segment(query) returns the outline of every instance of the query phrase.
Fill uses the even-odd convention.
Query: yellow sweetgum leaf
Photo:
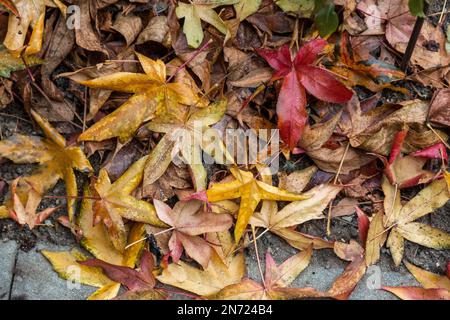
[[[28,136],[17,134],[7,139],[0,141],[0,156],[7,158],[18,164],[29,163],[38,163],[39,167],[29,176],[25,176],[20,179],[17,185],[16,194],[23,204],[27,203],[32,190],[34,195],[41,197],[61,179],[65,180],[67,199],[67,208],[70,221],[73,222],[75,212],[76,198],[78,194],[75,175],[73,170],[76,169],[85,173],[91,173],[93,170],[88,160],[81,149],[76,146],[67,146],[66,140],[51,125],[48,121],[44,119],[36,112],[31,110],[32,116],[39,125],[44,133],[45,138],[34,136]],[[9,209],[13,209],[12,197],[9,195],[6,205]],[[35,205],[30,210],[34,213],[40,201],[34,201]]]
[[[214,184],[211,188],[206,191],[208,201],[213,202],[223,200],[240,198],[241,199],[239,212],[234,233],[235,241],[238,242],[242,236],[246,227],[258,204],[262,200],[269,200],[290,201],[303,200],[309,198],[309,196],[302,195],[289,192],[260,181],[256,180],[252,173],[235,168],[231,168],[230,170],[235,180],[228,182]]]
[[[167,113],[177,113],[180,104],[190,105],[195,103],[196,98],[191,88],[183,83],[166,83],[166,67],[163,61],[159,60],[153,60],[143,55],[136,53],[143,69],[145,74],[137,73],[119,72],[90,80],[82,81],[77,82],[91,88],[119,91],[133,94],[127,102],[111,113],[97,122],[79,136],[79,141],[85,141],[89,140],[96,141],[100,141],[116,137],[123,143],[129,140],[140,126],[144,122],[156,116]]]

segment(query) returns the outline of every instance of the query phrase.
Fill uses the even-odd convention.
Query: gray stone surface
[[[0,241],[0,300],[5,300],[9,299],[10,293],[10,289],[12,281],[13,275],[13,271],[15,263],[18,246],[15,241],[6,241],[4,242]]]
[[[382,290],[374,289],[380,286],[417,286],[419,285],[412,275],[403,266],[396,268],[393,264],[391,257],[384,253],[377,265],[370,267],[349,298],[352,300],[392,300],[398,298],[390,293]],[[310,264],[298,277],[292,284],[293,287],[313,287],[318,290],[325,291],[329,289],[335,280],[344,270],[348,263],[338,258],[331,249],[323,249],[321,250],[314,250]],[[282,240],[275,236],[269,234],[257,242],[262,266],[264,272],[264,261],[265,253],[268,249],[275,261],[279,264],[299,251],[284,244]],[[248,273],[248,277],[260,281],[261,278],[253,247],[249,247],[249,255],[246,255],[246,261]]]
[[[46,244],[45,246],[41,244],[34,248],[28,252],[19,251],[15,271],[14,281],[11,294],[11,299],[39,300],[43,299],[48,300],[76,300],[85,299],[96,290],[96,288],[82,285],[76,286],[70,286],[67,281],[59,277],[53,270],[51,265],[40,252],[40,250],[50,250],[59,251],[70,250],[71,248]]]

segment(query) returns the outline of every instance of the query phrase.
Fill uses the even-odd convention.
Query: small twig
[[[422,28],[424,22],[424,18],[422,17],[417,17],[413,30],[404,55],[400,67],[402,71],[406,72],[407,67],[410,60],[416,44]]]
[[[188,59],[176,69],[174,73],[167,79],[166,83],[169,83],[175,76],[179,71],[186,67],[186,65],[196,58],[201,52],[209,46],[212,41],[211,39],[208,41],[200,48]]]
[[[253,239],[255,239],[254,244],[256,256],[258,267],[261,277],[264,288],[266,288],[266,286],[264,276],[262,269],[261,262],[260,264],[260,260],[257,243],[255,237],[255,228],[252,224],[251,228],[252,228]]]
[[[327,222],[327,226],[326,230],[327,236],[330,236],[331,234],[331,224],[332,208],[332,200],[329,205],[328,212]]]
[[[443,139],[431,125],[430,123],[427,123],[427,126],[438,138],[446,147],[450,149],[450,147],[448,143]]]
[[[445,12],[445,11],[447,3],[447,0],[445,0],[443,6],[442,10],[440,14],[440,18],[439,19],[438,24],[441,25],[444,15],[444,13],[449,13],[447,12],[449,11]]]
[[[127,249],[132,246],[148,239],[150,235],[149,235],[133,242],[133,243],[129,244],[124,248]],[[176,228],[174,227],[172,227],[161,231],[154,234],[151,235],[155,237],[157,236],[173,230]]]
[[[348,142],[343,155],[339,165],[338,170],[335,176],[333,183],[334,184],[336,185],[338,181],[338,178],[342,169],[343,164],[347,153],[350,145],[350,142]]]

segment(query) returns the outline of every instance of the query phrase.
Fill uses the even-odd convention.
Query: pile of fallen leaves
[[[403,263],[423,287],[382,287],[403,299],[450,299],[450,278],[423,270],[404,260],[405,240],[436,250],[450,250],[450,234],[420,220],[445,205],[450,198],[447,145],[450,122],[450,58],[445,27],[447,10],[426,16],[423,1],[391,0],[201,0],[183,1],[131,0],[0,0],[0,109],[13,103],[23,109],[31,122],[38,135],[28,135],[16,131],[0,139],[1,165],[36,164],[33,172],[10,181],[0,215],[30,229],[41,227],[49,217],[68,228],[84,250],[65,252],[42,252],[62,278],[100,288],[88,299],[165,299],[176,293],[195,298],[226,299],[294,299],[310,297],[348,298],[369,267],[377,263],[383,245],[388,248],[396,267]],[[206,141],[191,145],[175,137],[179,130],[202,134],[212,128],[219,132],[218,145],[224,151],[227,129],[279,129],[281,144],[277,153],[270,149],[254,163],[239,163],[234,153],[225,152],[228,163],[220,163]],[[289,286],[309,264],[314,250],[333,250],[337,256],[350,264],[326,291]],[[269,231],[300,251],[279,265],[266,253],[264,276],[257,243]],[[359,238],[333,242],[333,219],[357,214]],[[406,71],[398,69],[406,51],[417,16],[425,19]],[[261,276],[260,281],[246,278],[245,249],[254,246]],[[66,207],[42,207],[59,180],[64,180]],[[299,231],[299,226],[318,218],[327,221],[321,234],[310,235]],[[174,154],[189,160],[206,154],[213,162],[177,162]],[[280,162],[280,170],[274,176],[267,171],[267,158]],[[430,100],[419,88],[434,93]]]

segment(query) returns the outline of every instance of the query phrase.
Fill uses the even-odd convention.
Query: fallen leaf
[[[79,140],[84,141],[88,140],[99,141],[105,140],[114,137],[118,137],[120,142],[124,143],[131,138],[142,123],[155,115],[162,114],[168,112],[177,112],[179,103],[189,105],[194,103],[194,95],[189,87],[184,84],[178,83],[166,83],[166,67],[161,60],[153,60],[137,53],[140,63],[146,74],[135,73],[119,72],[113,74],[102,76],[92,80],[76,81],[91,88],[111,90],[125,92],[134,94],[129,100],[113,112],[100,120],[80,135]]]
[[[266,264],[264,280],[262,284],[250,279],[244,279],[239,283],[230,285],[224,288],[219,292],[213,295],[208,296],[209,299],[232,300],[267,300],[296,299],[310,297],[322,297],[321,293],[312,288],[292,288],[288,287],[309,264],[312,254],[312,249],[310,246],[309,249],[294,255],[279,265],[276,264],[269,252],[266,253]]]
[[[160,282],[174,286],[194,293],[201,296],[207,296],[215,294],[227,286],[240,282],[245,272],[245,267],[244,256],[241,252],[231,258],[229,265],[225,265],[217,254],[214,252],[211,257],[208,267],[204,270],[196,268],[180,260],[177,264],[173,263],[169,264],[157,278]]]
[[[280,130],[280,135],[284,142],[288,144],[292,151],[300,139],[307,120],[306,103],[306,90],[321,100],[336,103],[344,103],[350,99],[353,93],[338,81],[326,70],[313,65],[317,57],[327,44],[325,40],[319,39],[315,39],[305,44],[298,52],[293,61],[288,45],[282,47],[277,51],[262,49],[258,49],[257,53],[265,59],[275,71],[271,79],[283,79],[277,103],[278,126]]]
[[[195,260],[205,269],[207,268],[212,254],[212,249],[208,242],[199,236],[206,233],[226,231],[231,227],[232,223],[231,215],[223,214],[215,214],[201,211],[202,202],[195,200],[178,202],[172,209],[162,201],[154,200],[154,203],[158,217],[173,229],[169,244],[170,254],[174,262],[178,263],[184,249],[187,255]]]
[[[73,168],[85,173],[91,173],[93,170],[88,160],[79,147],[71,146],[67,146],[66,139],[53,128],[49,122],[44,119],[35,111],[31,110],[31,114],[44,133],[45,138],[17,134],[7,139],[0,141],[0,156],[7,158],[17,163],[39,163],[39,167],[29,176],[22,177],[17,185],[16,194],[21,203],[27,203],[28,196],[32,191],[41,197],[57,183],[61,179],[65,180],[67,199],[67,208],[70,221],[73,222],[75,211],[77,192],[77,185]],[[34,212],[40,202],[36,201],[30,211]],[[9,208],[12,206],[11,199],[6,203]]]
[[[118,179],[112,184],[105,169],[101,169],[97,180],[93,182],[92,187],[94,195],[99,197],[99,200],[94,200],[93,204],[94,216],[94,222],[103,221],[108,230],[110,238],[114,246],[118,251],[123,252],[127,242],[125,225],[123,219],[146,223],[161,227],[166,226],[157,216],[153,205],[143,200],[139,200],[129,194],[141,183],[145,164],[147,160],[147,155],[137,161]]]
[[[232,167],[230,170],[236,180],[229,182],[213,184],[206,192],[209,202],[215,202],[221,200],[241,198],[240,207],[234,233],[236,244],[240,240],[251,217],[258,204],[262,200],[275,200],[288,201],[303,200],[308,198],[308,196],[294,194],[272,186],[260,181],[256,180],[251,172],[243,171]]]

